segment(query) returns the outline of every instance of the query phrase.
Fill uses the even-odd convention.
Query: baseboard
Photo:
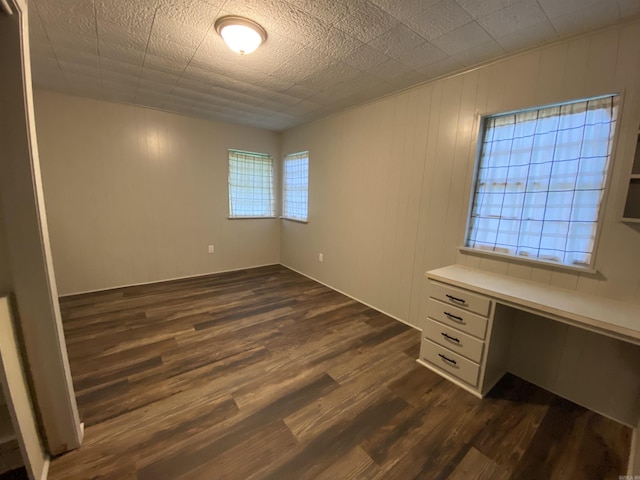
[[[59,295],[59,298],[71,297],[72,296],[87,294],[101,292],[123,288],[156,284],[175,281],[179,280],[192,279],[214,275],[239,271],[275,265],[279,265],[279,263],[270,263],[266,264],[263,264],[238,268],[205,273],[200,274],[183,276],[136,283],[119,285],[115,286],[96,289],[62,294],[64,295]]]
[[[390,317],[395,320],[400,322],[416,330],[421,331],[421,329],[416,326],[411,324],[407,321],[400,318],[368,303],[356,297],[338,289],[311,276],[297,270],[285,264],[280,263],[282,266],[325,286],[362,304],[385,315]]]
[[[368,303],[362,300],[323,282],[313,277],[282,263],[270,263],[239,268],[193,275],[184,276],[152,281],[121,285],[105,288],[68,293],[58,296],[64,298],[79,295],[101,292],[123,288],[156,284],[181,280],[199,278],[214,275],[276,265],[280,265],[312,280],[323,285],[356,301],[412,328],[420,331],[421,329],[405,320],[398,317]]]

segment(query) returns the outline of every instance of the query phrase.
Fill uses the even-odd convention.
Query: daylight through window
[[[229,214],[230,218],[275,217],[275,203],[273,179],[273,161],[270,155],[233,150],[229,150]]]
[[[485,117],[480,137],[481,145],[465,246],[472,248],[560,264],[588,267],[592,265],[599,214],[609,166],[618,108],[618,95],[612,95],[537,109]]]
[[[283,163],[283,217],[290,219],[302,221],[307,221],[308,217],[308,168],[309,156],[308,152],[301,152],[285,156]]]

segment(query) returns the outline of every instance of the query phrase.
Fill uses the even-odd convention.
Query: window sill
[[[234,217],[228,216],[230,217],[226,217],[230,220],[240,220],[261,219],[275,219],[279,217],[271,216],[232,216]]]
[[[567,265],[546,261],[495,252],[471,248],[469,247],[461,246],[457,248],[463,254],[468,254],[516,262],[526,264],[533,267],[548,268],[566,271],[577,274],[578,273],[593,275],[597,275],[600,273],[597,270],[591,267],[586,267]]]
[[[308,220],[301,220],[287,217],[281,216],[282,217],[278,217],[282,220],[284,220],[292,222],[304,224],[308,224]]]

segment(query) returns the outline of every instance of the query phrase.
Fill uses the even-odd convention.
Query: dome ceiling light
[[[263,27],[251,20],[237,16],[225,16],[217,19],[214,25],[217,32],[234,52],[244,55],[251,53],[257,49],[267,38],[267,34]]]

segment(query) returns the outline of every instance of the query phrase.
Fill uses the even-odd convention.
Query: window
[[[273,180],[273,162],[271,156],[264,154],[229,150],[229,206],[230,218],[240,218],[275,217],[275,208]]]
[[[307,221],[308,215],[308,163],[309,157],[308,152],[302,152],[285,156],[283,164],[283,217],[289,219],[301,221]]]
[[[531,110],[484,117],[481,133],[481,145],[465,246],[474,249],[489,251],[546,262],[586,268],[592,266],[599,213],[607,176],[618,109],[618,95],[612,95]]]

